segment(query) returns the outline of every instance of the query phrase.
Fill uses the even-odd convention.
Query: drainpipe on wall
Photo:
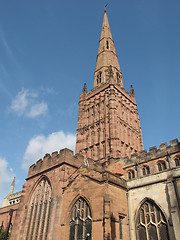
[[[56,196],[55,210],[53,223],[53,227],[52,236],[52,240],[53,240],[54,228],[56,216],[57,205],[58,201],[58,196]]]
[[[127,191],[128,206],[128,214],[129,226],[130,236],[130,240],[131,240],[131,223],[130,216],[129,203],[129,195]]]

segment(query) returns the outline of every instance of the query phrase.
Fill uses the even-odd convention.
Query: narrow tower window
[[[109,42],[107,40],[106,43],[107,49],[109,49]]]
[[[121,81],[121,77],[119,73],[117,71],[116,75],[117,83],[120,83]]]
[[[103,72],[99,72],[97,75],[97,84],[101,83],[102,73]]]

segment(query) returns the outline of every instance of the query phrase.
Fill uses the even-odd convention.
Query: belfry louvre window
[[[139,214],[138,214],[136,222],[136,226],[137,240],[169,240],[168,229],[167,222],[163,213],[157,205],[153,202],[149,200],[147,200],[147,201],[143,203],[139,210]]]
[[[73,206],[71,211],[70,218],[70,224],[69,222],[70,229],[69,240],[91,240],[92,226],[92,218],[90,209],[87,203],[83,198],[79,198]]]
[[[37,186],[31,198],[30,205],[27,216],[28,226],[26,233],[26,240],[34,240],[38,239],[39,240],[43,239],[43,240],[47,239],[47,236],[49,224],[49,219],[51,208],[51,191],[52,193],[51,187],[49,183],[46,179],[43,179]]]

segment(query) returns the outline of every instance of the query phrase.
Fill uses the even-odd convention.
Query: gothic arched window
[[[128,173],[129,180],[130,179],[136,178],[135,177],[135,175],[134,170],[130,170]]]
[[[70,223],[69,221],[70,229],[69,240],[79,240],[84,239],[91,240],[92,226],[92,218],[90,209],[88,204],[83,198],[79,198],[73,206],[70,215]]]
[[[143,174],[143,175],[147,175],[150,174],[150,170],[149,166],[144,166],[142,170]]]
[[[165,161],[161,161],[159,162],[158,163],[158,170],[161,171],[166,170],[167,169]]]
[[[160,209],[153,201],[147,200],[141,205],[136,221],[136,226],[137,240],[169,240],[168,227],[167,222],[163,213]]]
[[[50,185],[47,179],[42,179],[36,188],[32,195],[30,203],[30,206],[28,210],[28,216],[27,214],[28,222],[28,226],[26,234],[26,239],[35,239],[33,240],[40,239],[47,239],[47,235],[49,226],[49,220],[51,208],[51,198],[52,190]]]
[[[175,164],[176,166],[180,166],[180,156],[176,156],[175,160]]]

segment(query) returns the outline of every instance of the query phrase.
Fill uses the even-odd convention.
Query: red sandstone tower
[[[114,44],[112,37],[106,12],[105,10],[97,58],[96,69],[94,75],[94,88],[88,93],[85,84],[79,101],[79,110],[76,143],[76,153],[80,153],[86,157],[105,163],[109,163],[114,159],[130,155],[137,152],[138,153],[143,150],[143,146],[142,135],[137,107],[135,99],[135,95],[132,85],[131,87],[130,94],[124,89],[122,77]]]

